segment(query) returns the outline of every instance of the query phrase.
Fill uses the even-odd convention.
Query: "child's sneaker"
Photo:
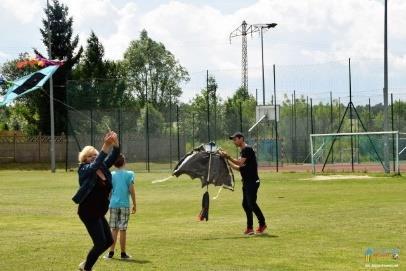
[[[124,260],[128,260],[132,258],[133,257],[124,252],[122,252],[121,255],[121,259]]]
[[[244,235],[254,235],[255,233],[253,229],[252,228],[248,228],[244,231]]]
[[[114,253],[115,252],[111,251],[109,253],[104,255],[103,258],[107,260],[109,260],[113,258],[114,254]]]

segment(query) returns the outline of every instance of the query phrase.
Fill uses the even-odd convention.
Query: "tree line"
[[[221,89],[214,75],[208,77],[207,87],[203,89],[188,102],[181,102],[182,89],[181,85],[190,80],[188,71],[163,44],[150,38],[146,30],[141,31],[139,37],[131,41],[120,60],[109,60],[105,58],[104,46],[92,30],[83,49],[79,44],[79,36],[73,34],[73,19],[69,14],[69,8],[57,0],[53,0],[50,6],[45,8],[40,31],[44,46],[48,46],[48,29],[50,29],[52,58],[65,59],[66,63],[54,74],[55,115],[57,135],[68,131],[69,117],[79,125],[76,129],[80,132],[88,132],[89,121],[80,121],[81,115],[68,115],[73,109],[85,112],[92,110],[103,112],[119,109],[125,113],[120,118],[123,130],[145,135],[146,126],[148,121],[148,135],[153,136],[168,135],[180,131],[187,141],[204,142],[211,140],[225,139],[229,134],[239,130],[245,133],[255,122],[255,114],[256,98],[243,88],[238,88],[231,97],[223,99],[218,96]],[[290,158],[298,161],[305,158],[308,149],[307,142],[309,133],[328,133],[335,132],[346,106],[335,99],[332,106],[329,102],[315,104],[310,108],[309,101],[304,97],[291,98],[285,95],[280,106],[279,136],[284,143],[284,150]],[[49,134],[49,88],[47,85],[44,90],[31,93],[18,101],[13,106],[0,109],[0,130],[20,130],[27,134]],[[381,131],[383,127],[383,104],[374,105],[358,105],[357,109],[364,124],[369,131]],[[14,79],[34,71],[32,67],[20,71],[15,64],[28,56],[23,52],[18,58],[1,64],[1,72],[9,79]],[[406,103],[402,101],[394,101],[394,130],[404,130],[406,123]],[[249,137],[256,138],[275,138],[275,125],[271,121],[263,124]],[[349,131],[349,122],[345,120],[342,131]],[[359,123],[355,130],[362,130]],[[110,119],[116,119],[118,115],[114,114]]]
[[[55,130],[58,135],[66,130],[67,108],[65,104],[69,102],[67,96],[88,98],[88,106],[109,108],[125,103],[129,106],[144,106],[147,100],[146,93],[148,93],[148,101],[157,108],[167,105],[169,94],[176,102],[182,93],[180,84],[189,81],[189,73],[162,43],[152,40],[144,29],[136,40],[131,41],[121,60],[114,61],[105,59],[103,46],[96,34],[92,31],[87,39],[86,48],[79,47],[79,37],[73,32],[73,17],[69,15],[69,8],[57,0],[52,0],[49,6],[45,8],[40,31],[45,48],[51,47],[51,58],[65,60],[65,64],[59,68],[53,77],[54,82],[55,112]],[[21,130],[28,134],[35,134],[39,132],[48,135],[50,131],[49,114],[49,86],[45,86],[44,91],[37,91],[18,100],[13,106],[1,109],[0,120],[0,130]],[[29,52],[22,52],[18,58],[1,64],[1,73],[10,81],[36,71],[33,67],[18,70],[16,63],[28,57]],[[95,88],[96,82],[103,81],[109,82],[112,88],[109,93],[98,92]],[[69,89],[70,81],[86,83],[82,84],[71,84],[80,87]]]

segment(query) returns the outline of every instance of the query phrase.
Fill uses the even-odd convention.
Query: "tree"
[[[188,81],[189,77],[187,70],[182,66],[179,63],[171,52],[167,50],[163,44],[155,41],[148,37],[147,31],[143,30],[140,35],[140,38],[131,42],[124,55],[124,63],[126,71],[126,78],[130,90],[140,101],[143,106],[146,100],[146,91],[148,94],[148,100],[157,108],[168,105],[169,101],[169,95],[173,96],[171,101],[175,102],[182,92],[180,87],[180,83]]]
[[[18,58],[5,62],[1,67],[1,71],[3,75],[8,79],[6,80],[15,80],[38,70],[38,68],[28,66],[23,69],[21,69],[17,68],[17,63],[28,58],[29,56],[28,52],[24,52],[19,54]]]
[[[165,121],[160,111],[159,111],[150,104],[148,107],[148,130],[149,136],[159,136],[163,134],[163,130],[165,126]],[[146,112],[146,107],[144,107],[144,108],[141,112],[141,116],[139,119],[138,127],[142,128],[141,132],[145,133],[147,125]]]
[[[209,75],[208,82],[208,87],[209,93],[207,92],[207,88],[202,89],[200,93],[195,96],[189,104],[182,104],[181,111],[186,113],[182,114],[183,118],[183,124],[188,137],[192,137],[192,133],[198,142],[208,142],[207,117],[207,98],[209,98],[210,122],[210,140],[217,140],[222,134],[218,131],[222,131],[217,127],[222,127],[221,123],[223,110],[222,109],[222,100],[217,97],[217,90],[218,86],[215,77]]]
[[[233,96],[227,99],[224,105],[225,115],[226,117],[224,122],[225,129],[227,134],[231,134],[237,131],[243,130],[240,132],[246,133],[251,125],[253,125],[255,121],[255,108],[256,102],[254,97],[248,93],[247,89],[240,87]]]
[[[134,99],[128,93],[123,75],[124,71],[122,61],[112,61],[104,60],[104,47],[94,32],[92,31],[88,39],[84,55],[79,64],[74,67],[73,74],[73,80],[68,81],[68,89],[67,98],[69,105],[76,109],[86,109],[90,106],[94,108],[112,108],[121,107],[130,104]]]
[[[75,79],[85,80],[96,79],[100,78],[105,79],[107,74],[107,65],[103,59],[104,55],[104,47],[96,35],[92,30],[89,37],[87,40],[87,44],[86,48],[84,52],[84,56],[80,62],[74,70],[73,75]]]
[[[72,26],[73,22],[73,18],[69,16],[68,7],[61,3],[57,0],[53,0],[50,5],[44,9],[45,17],[42,21],[44,27],[40,30],[43,43],[48,49],[49,39],[49,34],[51,38],[51,54],[50,58],[57,59],[62,59],[66,60],[65,64],[59,68],[53,77],[54,85],[54,98],[62,102],[66,102],[66,82],[71,76],[72,67],[78,62],[83,51],[82,47],[78,47],[79,39],[78,35],[73,37],[73,31]],[[49,93],[49,87],[46,87],[46,94],[42,93],[34,103],[38,107],[40,118],[40,130],[44,133],[49,134],[50,130]],[[58,135],[65,130],[66,110],[65,106],[59,102],[54,102],[55,114],[55,131]],[[77,54],[74,52],[78,48]]]

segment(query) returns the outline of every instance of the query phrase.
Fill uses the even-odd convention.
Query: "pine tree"
[[[102,79],[106,78],[107,72],[106,65],[103,59],[104,55],[104,48],[95,33],[92,31],[87,41],[87,46],[85,51],[84,58],[80,66],[80,79],[97,79],[101,78]]]
[[[94,108],[116,108],[129,103],[135,99],[126,91],[124,76],[125,74],[122,61],[116,61],[104,60],[104,47],[94,32],[92,31],[88,39],[84,55],[79,64],[74,67],[72,76],[74,80],[69,83],[69,87],[68,100],[72,106],[78,109],[84,109],[90,106]]]

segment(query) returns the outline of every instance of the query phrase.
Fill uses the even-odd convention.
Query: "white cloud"
[[[404,54],[400,56],[392,56],[394,55],[388,56],[393,59],[392,64],[393,62],[393,67],[399,70],[403,70],[404,75],[406,72],[406,54]]]
[[[161,6],[154,10],[144,15],[141,19],[141,28],[147,29],[151,36],[162,42],[180,58],[188,64],[192,65],[194,69],[204,69],[211,66],[215,69],[233,68],[236,66],[230,60],[229,56],[236,56],[230,49],[228,41],[228,35],[231,28],[235,25],[231,19],[234,19],[209,6],[199,6],[172,1],[169,3]]]
[[[406,37],[406,1],[398,0],[394,0],[396,1],[389,1],[389,7],[388,16],[390,24],[389,23],[390,34],[394,36],[396,38],[401,38],[405,39]]]
[[[4,52],[0,51],[0,58],[6,58],[10,57],[10,55]]]
[[[88,0],[84,1],[72,0],[63,0],[61,1],[69,7],[69,12],[74,19],[75,28],[80,30],[81,32],[85,31],[85,32],[91,29],[96,31],[103,35],[107,35],[113,33],[117,31],[117,27],[114,23],[120,16],[120,8],[114,4],[113,0]]]
[[[37,14],[41,11],[42,8],[40,0],[17,0],[19,1],[11,0],[1,0],[0,3],[0,8],[2,9],[2,13],[9,13],[13,15],[18,21],[24,24],[30,23],[31,22],[35,19]]]
[[[383,5],[381,1],[373,0],[311,0],[303,1],[287,0],[283,1],[273,0],[260,0],[251,5],[228,14],[223,13],[207,4],[190,4],[179,1],[169,1],[140,16],[127,17],[120,21],[120,31],[109,38],[111,45],[115,44],[110,40],[129,41],[143,28],[147,29],[151,37],[165,44],[191,72],[210,70],[217,77],[220,86],[224,87],[226,96],[240,84],[241,40],[237,37],[230,46],[228,42],[229,33],[245,20],[249,23],[277,22],[278,26],[264,35],[267,84],[270,85],[271,63],[296,65],[322,63],[333,61],[344,64],[349,57],[360,62],[364,59],[381,59],[383,55]],[[406,37],[406,3],[400,0],[392,0],[390,4],[389,17],[390,37],[405,41]],[[261,88],[260,55],[260,46],[258,34],[248,38],[249,85],[253,88]],[[192,73],[192,81],[186,88],[195,92],[204,85],[205,72]],[[404,68],[404,50],[401,54],[391,53],[390,59],[394,69]],[[378,77],[371,83],[362,85],[366,88],[374,84],[375,89],[382,88]],[[301,82],[302,85],[315,86],[315,82]],[[115,50],[116,58],[120,50]],[[374,61],[379,64],[378,71],[381,66],[380,62]],[[315,67],[323,70],[324,66]],[[122,48],[128,46],[127,42]]]
[[[229,33],[245,20],[249,23],[276,22],[278,26],[264,34],[266,75],[269,83],[272,64],[283,65],[295,65],[323,63],[332,61],[345,63],[349,56],[355,61],[362,59],[383,59],[383,3],[379,0],[308,0],[304,1],[290,0],[259,0],[253,4],[226,13],[213,7],[209,1],[202,1],[198,4],[182,0],[165,1],[146,10],[131,1],[120,4],[114,0],[60,0],[69,6],[70,14],[74,19],[74,33],[79,33],[83,45],[86,41],[90,30],[94,30],[105,46],[106,56],[111,59],[120,59],[131,40],[137,39],[141,30],[145,28],[153,39],[163,42],[166,46],[192,74],[192,81],[186,88],[196,91],[204,85],[205,70],[209,69],[219,79],[219,85],[227,89],[227,94],[240,84],[241,38],[235,38],[230,45],[228,38]],[[406,50],[399,44],[406,43],[406,0],[390,0],[389,5],[389,42],[391,72],[404,72],[406,65]],[[39,20],[42,15],[43,0],[23,1],[1,0],[0,7],[12,13],[18,22],[22,24]],[[248,38],[248,61],[250,69],[249,86],[261,88],[260,56],[260,38],[256,34]],[[376,89],[380,89],[382,85],[376,80]]]
[[[109,22],[116,27],[116,31],[110,35],[104,35],[100,36],[101,39],[106,48],[106,57],[114,59],[121,59],[125,50],[129,45],[130,41],[136,39],[139,34],[139,25],[137,17],[137,6],[133,3],[128,3],[117,11],[117,16]]]

